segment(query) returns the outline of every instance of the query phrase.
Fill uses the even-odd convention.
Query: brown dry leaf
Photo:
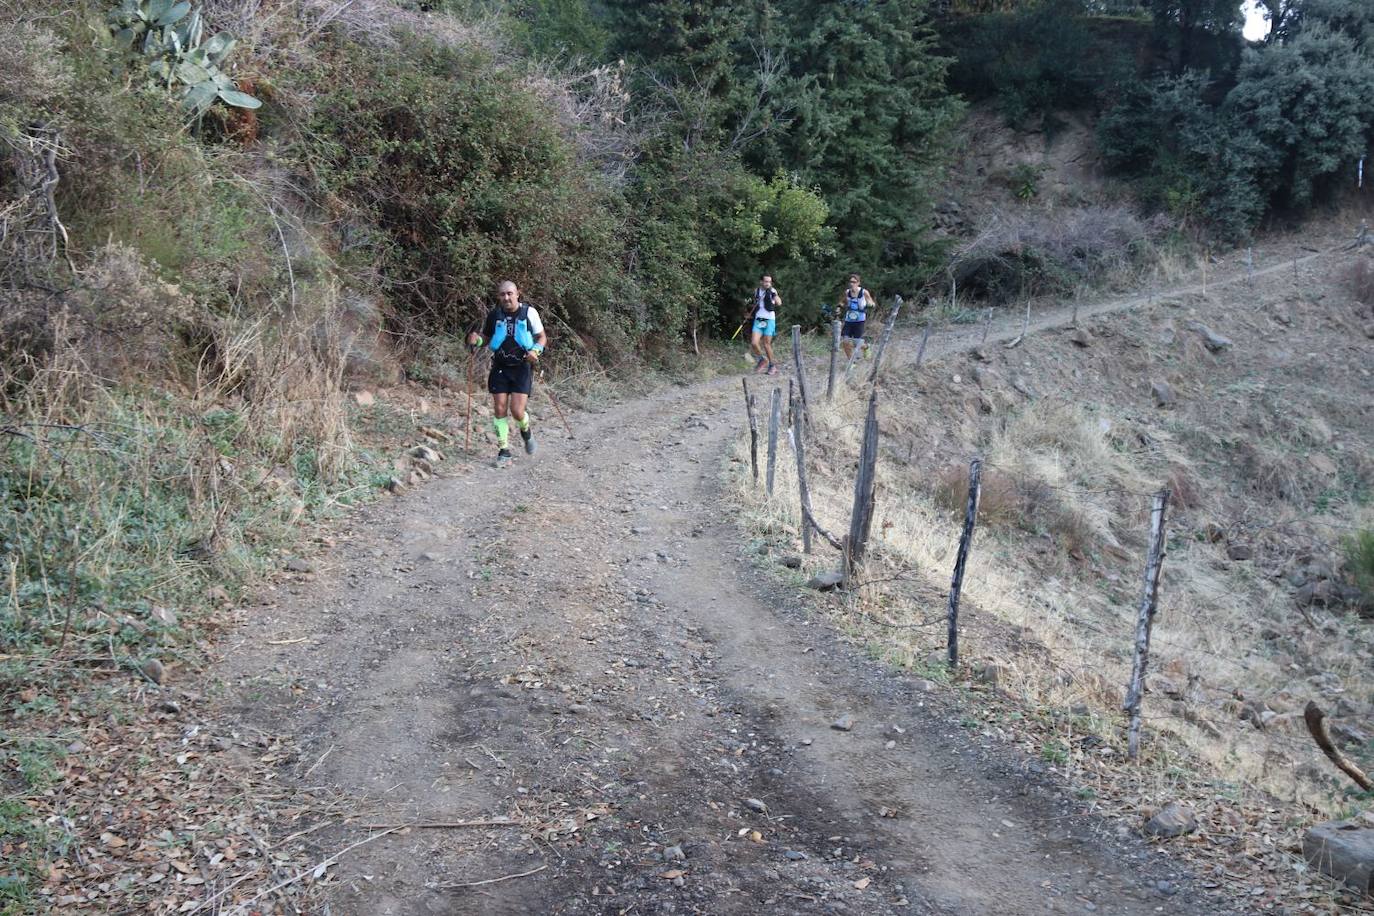
[[[863,890],[867,888],[871,882],[870,877],[864,877],[854,882],[853,887],[858,890]]]
[[[756,830],[751,830],[748,837],[755,843],[764,843],[764,838],[760,831]]]
[[[685,876],[686,872],[680,869],[672,869],[661,874],[659,877],[668,880],[673,880]]]

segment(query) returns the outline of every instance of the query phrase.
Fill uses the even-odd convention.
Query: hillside
[[[1122,300],[1129,312],[1084,307],[1075,326],[1072,305],[1036,302],[1025,340],[1013,315],[1001,318],[984,344],[977,324],[942,345],[951,356],[911,369],[913,337],[901,340],[880,391],[880,452],[872,588],[819,602],[834,621],[878,658],[923,677],[946,681],[943,604],[963,516],[970,458],[984,459],[979,524],[966,582],[961,667],[954,677],[970,707],[963,724],[972,734],[1015,742],[1092,808],[1132,826],[1133,818],[1179,800],[1196,808],[1205,837],[1185,853],[1224,869],[1240,890],[1258,883],[1255,909],[1298,907],[1312,886],[1301,856],[1301,832],[1314,819],[1347,817],[1366,797],[1324,758],[1308,734],[1301,714],[1309,699],[1326,709],[1336,741],[1367,768],[1371,765],[1370,594],[1359,587],[1370,515],[1372,311],[1365,282],[1370,261],[1338,239],[1256,248],[1266,272],[1247,282],[1243,261],[1216,264],[1206,293],[1196,272],[1185,285]],[[1143,766],[1127,763],[1120,704],[1129,677],[1151,495],[1162,487],[1171,491],[1167,548],[1145,700]],[[843,531],[854,492],[852,469],[863,421],[864,397],[847,389],[815,410],[816,430],[808,452],[812,500],[823,523]],[[777,500],[767,500],[738,473],[739,497],[770,557],[789,556],[800,548],[794,473],[784,461]],[[803,579],[832,562],[824,549],[799,567]],[[747,462],[746,446],[738,442],[735,461]]]

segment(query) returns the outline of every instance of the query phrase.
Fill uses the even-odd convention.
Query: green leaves
[[[226,33],[219,33],[203,43],[203,23],[199,10],[193,10],[189,0],[121,0],[120,5],[109,10],[106,17],[116,44],[127,53],[144,59],[150,80],[172,87],[183,86],[181,105],[194,119],[203,116],[217,100],[244,109],[259,109],[261,101],[239,90],[234,81],[220,69],[236,45],[236,39]]]
[[[237,90],[220,90],[218,96],[221,100],[230,105],[247,109],[258,109],[262,104],[260,100],[252,96]]]

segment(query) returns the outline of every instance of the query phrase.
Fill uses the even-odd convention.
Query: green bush
[[[950,70],[950,86],[974,99],[995,99],[1007,122],[1015,126],[1047,121],[1052,125],[1055,111],[1078,108],[1091,101],[1106,78],[1103,69],[1120,61],[1130,62],[1129,54],[1101,53],[1102,48],[1111,46],[1113,38],[1101,42],[1087,24],[1087,4],[1082,0],[1043,0],[1021,5],[1010,13],[994,13],[950,24],[944,35],[955,58]]]
[[[340,46],[326,65],[302,76],[311,90],[326,88],[296,152],[302,164],[343,207],[345,216],[380,233],[379,264],[390,301],[403,315],[431,328],[459,329],[477,317],[495,282],[505,276],[517,281],[529,300],[606,343],[639,332],[632,302],[624,296],[627,280],[621,234],[622,204],[577,158],[548,106],[521,84],[518,75],[481,51],[442,47],[419,38],[406,54],[378,53],[354,45]]]
[[[1345,564],[1347,572],[1355,586],[1361,591],[1366,606],[1374,610],[1374,529],[1366,529],[1349,536],[1344,543]]]

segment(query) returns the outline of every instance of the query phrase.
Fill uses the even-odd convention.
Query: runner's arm
[[[547,338],[541,318],[535,308],[529,307],[527,311],[527,319],[536,344],[526,355],[528,361],[536,362],[544,350],[547,344]]]
[[[495,329],[495,311],[489,311],[486,315],[482,323],[480,332],[475,331],[468,335],[468,343],[473,346],[480,346],[491,339]]]

